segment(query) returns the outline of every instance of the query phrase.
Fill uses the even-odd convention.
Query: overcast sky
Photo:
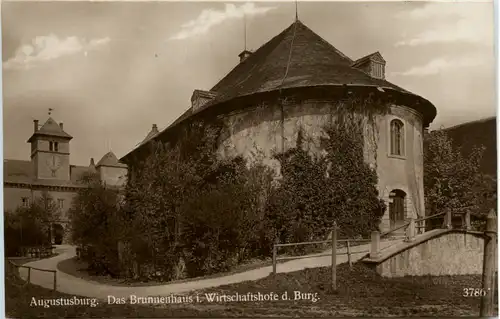
[[[65,130],[74,137],[71,143],[71,163],[78,165],[88,165],[91,156],[98,160],[111,148],[119,158],[123,156],[145,137],[154,122],[162,130],[190,106],[190,97],[194,89],[209,89],[238,63],[238,55],[244,47],[243,16],[246,11],[248,48],[256,49],[290,25],[294,19],[295,3],[241,3],[207,2],[193,3],[139,2],[48,2],[36,3],[3,1],[2,5],[4,125],[4,158],[29,159],[30,146],[26,143],[33,131],[32,119],[46,120],[48,107],[54,108],[52,116],[57,121],[64,122]],[[387,62],[386,71],[388,80],[433,102],[438,109],[438,115],[432,127],[449,126],[494,115],[496,110],[494,88],[493,3],[400,3],[299,2],[299,19],[342,52],[354,59],[379,50]]]

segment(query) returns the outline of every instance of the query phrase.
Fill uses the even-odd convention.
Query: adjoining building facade
[[[194,90],[191,100],[191,107],[172,124],[161,132],[152,130],[144,142],[120,160],[129,166],[132,179],[134,175],[134,165],[148,153],[147,140],[167,141],[172,139],[179,127],[191,121],[217,119],[224,123],[224,133],[219,142],[219,150],[222,157],[241,155],[250,160],[257,160],[255,153],[264,156],[260,159],[279,170],[279,164],[272,159],[273,152],[286,150],[295,147],[299,129],[309,139],[310,147],[313,151],[323,133],[323,127],[339,115],[342,102],[373,101],[373,105],[360,104],[354,106],[361,110],[360,115],[376,104],[386,106],[386,113],[374,115],[371,121],[366,117],[365,159],[377,171],[379,196],[389,204],[382,221],[382,231],[395,227],[411,217],[425,216],[423,178],[423,137],[426,129],[436,116],[436,109],[432,103],[385,80],[385,60],[378,51],[356,60],[352,60],[315,33],[301,22],[297,20],[291,25],[254,52],[244,50],[239,56],[241,61],[226,76],[209,91]],[[345,108],[353,106],[346,103]]]
[[[121,186],[126,182],[127,166],[118,162],[117,158],[110,150],[96,165],[91,158],[89,166],[78,166],[70,164],[70,142],[73,137],[64,131],[63,123],[57,123],[53,118],[49,118],[40,128],[37,120],[35,120],[33,134],[28,140],[31,146],[31,160],[22,160],[4,159],[4,211],[14,211],[21,206],[27,207],[44,193],[48,194],[54,201],[58,209],[58,218],[53,221],[52,228],[53,240],[59,241],[63,236],[63,242],[67,240],[69,233],[68,209],[71,207],[71,203],[77,192],[82,186],[79,180],[83,173],[90,172],[98,173],[102,181],[111,186]]]

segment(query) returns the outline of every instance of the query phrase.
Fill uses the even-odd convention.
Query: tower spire
[[[50,116],[53,110],[53,108],[48,108],[48,115]]]
[[[298,21],[298,0],[295,0],[295,21]]]
[[[247,33],[246,26],[247,28],[246,23],[247,25],[246,17],[246,13],[244,13],[244,51],[248,50],[247,49]]]

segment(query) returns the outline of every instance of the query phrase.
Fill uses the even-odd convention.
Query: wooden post
[[[277,274],[276,273],[277,263],[277,246],[276,246],[278,243],[279,242],[277,236],[275,239],[275,242],[273,246],[273,261],[272,259],[273,267],[273,275]]]
[[[415,236],[415,221],[412,217],[410,220],[410,222],[406,230],[406,237],[407,235],[406,241],[409,242],[413,241]]]
[[[31,267],[28,267],[28,274],[27,279],[28,285],[30,283],[31,271]]]
[[[54,285],[53,290],[56,291],[57,283],[57,273],[58,272],[54,271]]]
[[[348,258],[349,268],[352,269],[351,251],[350,250],[350,242],[351,241],[347,240],[347,254]]]
[[[470,213],[471,212],[467,210],[465,213],[464,220],[464,225],[465,223],[464,227],[466,230],[470,230],[471,228]]]
[[[482,288],[485,293],[481,298],[480,317],[493,317],[495,301],[494,297],[495,289],[495,276],[496,254],[497,244],[496,240],[497,234],[497,217],[493,208],[489,213],[487,217],[485,236],[483,263]]]
[[[373,231],[371,234],[371,241],[370,258],[378,258],[380,255],[380,233],[377,231]]]
[[[332,257],[331,255],[332,262],[332,266],[331,273],[332,271],[331,283],[332,291],[336,291],[337,290],[336,279],[336,266],[337,260],[336,262],[337,248],[337,227],[336,222],[334,222],[333,227],[331,239],[332,249]]]
[[[451,209],[448,209],[445,216],[445,228],[450,229],[452,228],[452,214]]]

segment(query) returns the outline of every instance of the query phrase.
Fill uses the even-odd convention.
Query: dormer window
[[[376,78],[383,79],[384,79],[385,75],[384,74],[384,68],[382,64],[380,63],[374,62],[372,65],[372,76]]]
[[[364,72],[370,76],[374,78],[381,79],[385,79],[385,68],[386,62],[383,58],[379,52],[375,52],[375,53],[368,55],[357,60],[353,62],[352,67],[356,68]]]

